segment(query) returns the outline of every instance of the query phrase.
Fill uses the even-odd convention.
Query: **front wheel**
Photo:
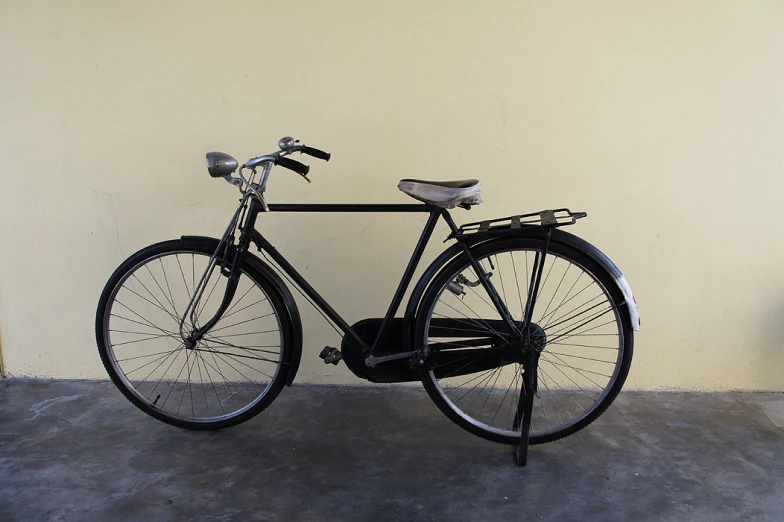
[[[587,426],[606,410],[622,388],[632,361],[633,333],[622,293],[612,276],[589,256],[574,247],[551,242],[547,255],[528,333],[541,352],[530,434],[530,444],[550,442],[572,434]],[[508,444],[520,444],[517,414],[523,378],[522,371],[523,353],[512,345],[510,332],[466,257],[461,255],[444,268],[434,279],[422,300],[416,324],[415,339],[419,346],[427,346],[427,361],[420,369],[420,376],[427,392],[436,405],[454,422],[471,433],[492,441]],[[542,251],[544,240],[535,238],[513,238],[494,241],[472,248],[471,253],[483,268],[517,325],[521,329],[537,254]]]
[[[117,269],[106,285],[99,302],[96,320],[96,337],[101,359],[113,382],[128,399],[141,410],[159,420],[179,427],[202,430],[220,429],[244,422],[260,412],[273,401],[285,384],[292,359],[292,348],[290,319],[275,288],[259,271],[246,262],[240,268],[241,276],[233,299],[217,324],[195,346],[187,346],[180,333],[180,322],[202,277],[206,278],[205,289],[195,308],[195,324],[204,324],[214,315],[224,296],[227,277],[221,274],[219,257],[217,266],[210,263],[215,245],[185,245],[178,239],[153,245],[134,254]]]

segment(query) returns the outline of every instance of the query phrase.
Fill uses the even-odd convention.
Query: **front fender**
[[[286,381],[286,385],[291,385],[297,373],[301,359],[303,338],[301,318],[295,300],[289,290],[272,267],[250,252],[245,252],[245,261],[262,275],[271,285],[284,306],[291,326],[290,337],[292,344],[292,353],[291,360],[287,361],[289,367]],[[209,248],[216,250],[221,240],[216,238],[203,236],[182,236],[181,241],[184,247],[200,247]]]

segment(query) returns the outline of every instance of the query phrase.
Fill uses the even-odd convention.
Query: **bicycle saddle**
[[[474,179],[455,181],[430,181],[410,179],[402,179],[397,187],[411,197],[428,204],[444,208],[453,208],[457,206],[464,206],[477,205],[482,202],[480,181]]]

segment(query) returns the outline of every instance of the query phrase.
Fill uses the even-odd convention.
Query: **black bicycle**
[[[294,285],[344,335],[340,349],[328,346],[319,354],[326,364],[343,362],[356,376],[377,383],[421,382],[431,398],[447,417],[466,430],[485,439],[515,446],[515,461],[524,466],[528,445],[553,441],[577,432],[601,415],[619,393],[631,366],[634,331],[639,329],[639,317],[632,290],[619,270],[603,253],[581,239],[560,229],[587,215],[561,208],[456,226],[448,209],[481,204],[480,182],[473,180],[450,182],[402,180],[398,188],[421,202],[416,204],[267,204],[264,197],[270,172],[276,164],[307,178],[309,167],[287,156],[297,152],[328,161],[331,155],[287,137],[279,140],[279,151],[252,159],[240,166],[233,157],[216,151],[206,155],[210,176],[224,179],[241,190],[242,198],[222,238],[187,236],[145,247],[122,263],[106,284],[97,309],[96,334],[100,356],[113,382],[134,405],[162,422],[189,429],[212,430],[236,425],[262,412],[296,376],[302,352],[302,327],[297,305],[285,281]],[[384,317],[364,319],[350,326],[256,228],[257,218],[267,212],[422,212],[429,217]],[[439,218],[449,226],[452,245],[439,255],[416,282],[401,318],[396,315]],[[263,258],[249,251],[255,245]]]

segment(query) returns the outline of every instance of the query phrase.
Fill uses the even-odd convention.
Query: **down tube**
[[[346,335],[350,335],[365,351],[369,350],[368,346],[346,322],[303,277],[257,230],[253,230],[253,240],[259,247],[269,254],[272,258],[283,270],[287,274],[291,277],[295,284],[301,288],[314,302]]]

